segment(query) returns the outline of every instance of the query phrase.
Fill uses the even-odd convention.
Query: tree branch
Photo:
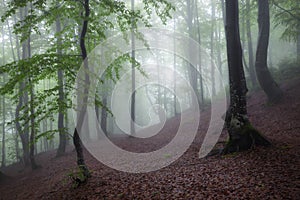
[[[286,9],[282,7],[274,1],[273,0],[273,4],[277,7],[283,11],[287,13],[294,18],[300,21],[300,17],[298,17],[298,16],[293,14],[291,11]]]

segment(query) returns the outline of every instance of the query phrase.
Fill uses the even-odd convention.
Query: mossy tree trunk
[[[224,154],[230,153],[237,152],[249,149],[255,145],[268,145],[271,143],[265,139],[257,130],[252,127],[250,122],[247,116],[247,106],[246,97],[247,89],[245,77],[242,62],[242,53],[239,29],[238,0],[226,0],[226,29],[227,51],[229,73],[230,89],[230,106],[227,112],[225,121],[226,125],[229,135],[229,141],[223,151]]]

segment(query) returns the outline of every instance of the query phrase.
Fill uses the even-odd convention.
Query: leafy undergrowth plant
[[[72,188],[77,188],[81,185],[87,182],[87,178],[84,174],[84,170],[83,172],[82,168],[78,168],[80,169],[73,170],[67,174],[67,177],[71,180]]]

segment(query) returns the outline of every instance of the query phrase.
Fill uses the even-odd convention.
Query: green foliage
[[[10,125],[18,121],[23,128],[19,134],[21,134],[32,126],[29,119],[33,116],[35,120],[36,136],[35,141],[43,137],[51,140],[59,130],[55,129],[43,132],[38,129],[40,123],[46,119],[53,121],[59,111],[66,113],[71,107],[71,93],[74,89],[76,76],[82,62],[78,39],[84,17],[82,14],[83,9],[81,1],[75,1],[71,0],[63,1],[51,0],[53,1],[39,0],[23,0],[21,1],[11,1],[7,4],[6,8],[1,17],[2,22],[11,22],[11,18],[15,18],[15,23],[13,28],[13,32],[18,37],[20,48],[19,52],[23,59],[8,63],[0,68],[0,74],[7,74],[7,79],[4,85],[0,89],[0,94],[9,96],[14,104],[17,105],[23,95],[29,93],[34,89],[34,97],[31,103],[31,97],[26,104],[21,106],[19,118],[13,119],[10,123]],[[175,9],[167,0],[157,0],[143,1],[142,7],[133,11],[124,1],[107,0],[97,1],[90,1],[90,16],[88,19],[88,29],[85,41],[89,53],[96,45],[103,41],[112,33],[118,31],[124,32],[134,29],[137,39],[143,40],[142,35],[138,31],[138,27],[144,26],[149,28],[153,8],[156,14],[164,24],[170,16],[170,11]],[[96,77],[102,84],[104,80],[110,79],[116,82],[119,78],[126,63],[131,63],[135,62],[136,69],[145,74],[139,63],[131,58],[128,53],[119,57],[111,63],[105,73],[104,77]],[[57,75],[57,70],[62,70],[64,75],[64,86],[65,100],[61,101],[58,96],[59,87]],[[61,32],[55,32],[55,24],[58,19],[61,23]],[[42,88],[41,83],[47,79],[52,84],[47,88]],[[110,112],[101,101],[101,99],[97,94],[95,102],[100,107],[104,106]],[[44,44],[39,47],[35,47],[35,39]],[[31,55],[25,55],[28,47],[31,43]],[[34,106],[34,114],[30,112],[29,105]],[[58,49],[62,51],[62,55],[57,54]],[[142,12],[146,9],[146,15]],[[19,91],[22,85],[25,86]]]
[[[67,174],[67,175],[70,179],[72,183],[72,187],[74,188],[78,188],[82,183],[86,182],[86,175],[85,177],[84,172],[80,166],[78,170],[74,170]]]
[[[289,41],[297,41],[297,38],[300,33],[299,34],[300,28],[300,5],[298,1],[292,0],[271,0],[270,2],[273,7],[274,15],[274,21],[276,26],[277,26],[281,25],[285,27],[285,29],[282,34],[281,38],[286,40]]]

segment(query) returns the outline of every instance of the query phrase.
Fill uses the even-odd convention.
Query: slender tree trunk
[[[105,135],[106,134],[107,136],[107,95],[105,91],[102,96],[103,96],[102,101],[103,107],[102,105],[101,112],[101,128]]]
[[[65,153],[67,136],[65,131],[64,120],[64,95],[65,97],[64,90],[64,76],[62,68],[62,66],[61,66],[57,73],[58,80],[59,94],[59,100],[58,98],[59,106],[58,120],[59,140],[59,146],[57,150],[56,157],[62,156]],[[61,58],[62,54],[62,43],[60,34],[61,32],[61,21],[59,15],[56,20],[56,33],[58,34],[57,37],[57,53],[59,58]]]
[[[28,80],[30,96],[30,100],[29,104],[30,108],[30,122],[31,126],[30,141],[29,146],[30,144],[30,157],[31,167],[33,170],[38,168],[39,167],[36,163],[35,159],[35,155],[36,147],[35,149],[36,143],[35,138],[36,134],[35,125],[35,118],[34,99],[34,84],[33,84],[30,76],[29,75]],[[31,38],[29,34],[27,41],[27,54],[28,58],[31,58]],[[32,3],[30,3],[30,8],[32,11]],[[29,29],[30,33],[31,31],[31,27]]]
[[[188,65],[188,75],[190,83],[196,95],[197,99],[192,98],[191,100],[192,106],[199,105],[199,93],[197,85],[197,72],[195,68],[197,66],[193,66],[190,62]],[[193,27],[193,17],[194,19],[193,9],[195,5],[193,1],[191,0],[187,0],[187,17],[188,33],[190,38],[194,38]],[[188,47],[188,55],[190,58],[193,54],[193,50],[194,51],[191,47],[192,46],[189,42]]]
[[[300,22],[298,22],[298,28],[297,43],[297,60],[300,64]]]
[[[220,0],[221,2],[221,9],[223,21],[224,29],[226,25],[226,15],[225,11],[226,13],[225,8],[225,4],[224,0]]]
[[[6,119],[5,114],[6,116],[5,111],[6,113],[5,106],[5,97],[3,94],[2,101],[2,110],[3,114],[2,112],[3,117],[2,132],[2,158],[1,167],[5,167],[6,165],[6,139],[5,135],[6,137],[5,127]]]
[[[245,20],[245,9],[242,9],[242,17],[241,22],[240,22],[242,26],[241,27],[241,33],[242,37],[241,39],[242,55],[243,65],[245,70],[247,70],[247,71],[250,75],[250,71],[246,62],[245,57],[244,51],[246,38],[245,23],[246,25]],[[245,2],[243,1],[242,1],[243,3]]]
[[[270,102],[275,103],[279,101],[282,97],[283,93],[277,84],[273,79],[268,69],[267,62],[268,49],[269,41],[270,23],[269,10],[269,1],[267,0],[263,0],[265,1],[258,1],[258,17],[259,33],[258,44],[256,54],[256,58],[255,67],[258,81],[261,87],[267,95]]]
[[[132,81],[131,90],[132,88],[131,103],[131,112],[130,129],[131,134],[133,137],[136,133],[135,132],[135,96],[136,96],[135,91],[135,43],[134,26],[134,19],[132,19],[132,28],[131,32],[132,46],[132,61],[133,59],[132,66],[132,76],[131,74]],[[133,12],[135,8],[135,1],[133,0],[131,0],[131,8]]]
[[[176,97],[177,99],[176,94],[177,87],[176,83],[177,85],[176,70],[176,56],[177,56],[175,52],[176,52],[176,39],[174,36],[173,43],[174,47],[173,64],[174,71],[173,75],[174,85],[174,89],[173,102],[174,112],[174,116],[178,115],[177,114],[177,102]],[[173,19],[173,31],[175,35],[176,27],[176,19],[174,14]]]
[[[28,123],[25,123],[23,128],[20,122],[20,114],[21,109],[24,105],[28,105],[28,94],[26,90],[25,91],[26,85],[26,84],[24,80],[19,83],[19,96],[18,103],[16,109],[16,128],[21,139],[23,152],[23,161],[26,167],[30,164],[29,151],[29,136]],[[27,53],[26,42],[25,40],[22,44],[22,58],[23,60],[27,58]],[[20,8],[20,19],[23,20],[27,14],[27,7],[23,8]],[[25,107],[23,113],[23,115],[27,116],[26,119],[28,119],[28,109],[29,108]],[[19,47],[18,39],[17,41],[17,47],[19,50],[18,45]],[[20,58],[20,53],[18,53],[18,58]]]
[[[264,137],[260,135],[258,131],[252,127],[248,119],[247,113],[246,100],[247,87],[242,63],[242,53],[239,30],[238,0],[226,0],[226,29],[227,51],[230,87],[230,106],[227,112],[225,121],[226,125],[229,135],[229,141],[223,151],[224,154],[246,150],[250,148],[255,145],[268,145],[270,144]]]
[[[199,49],[199,64],[198,68],[200,77],[199,76],[200,88],[200,105],[203,104],[204,104],[204,89],[203,84],[202,67],[202,51],[203,50]],[[195,1],[196,13],[197,21],[197,25],[198,43],[201,48],[202,41],[201,40],[201,35],[200,26],[198,6],[197,2],[199,1]]]
[[[19,149],[19,145],[18,134],[15,128],[12,127],[12,133],[14,136],[15,148],[16,158],[16,162],[21,162],[21,158],[19,154],[20,150]],[[14,119],[14,112],[12,106],[11,108],[11,112],[10,110],[11,118],[12,119]]]
[[[12,56],[13,56],[13,60],[16,61],[15,51],[14,50],[12,37],[11,28],[10,28],[8,20],[7,21],[7,25],[9,33],[9,38],[11,46]]]
[[[5,99],[5,95],[3,95],[2,98],[2,117],[3,121],[2,128],[2,158],[1,167],[5,167],[6,163],[6,133],[5,129],[6,117],[6,108]],[[3,55],[2,62],[3,66],[5,63],[5,52],[4,35],[4,29],[2,29],[2,51]],[[5,74],[3,74],[3,84],[5,84]]]
[[[256,87],[257,85],[256,75],[255,71],[254,60],[253,50],[252,41],[251,29],[251,25],[250,21],[251,17],[250,0],[246,0],[246,27],[248,48],[249,66],[250,78],[252,83],[252,87]]]
[[[222,42],[221,39],[221,34],[223,27],[221,23],[218,23],[218,42],[217,49],[218,65],[218,69],[221,76],[223,76],[222,67],[222,57],[221,42]],[[222,88],[223,86],[222,82],[220,80],[219,82],[219,88]]]
[[[210,41],[210,45],[211,67],[211,74],[212,92],[212,96],[214,96],[216,95],[215,80],[215,75],[214,54],[214,44],[215,36],[214,38],[215,28],[215,4],[214,0],[211,0],[211,13],[212,11],[211,20],[211,30]]]
[[[30,76],[28,81],[30,86],[30,114],[31,129],[30,140],[30,157],[31,167],[33,170],[38,168],[40,167],[36,164],[35,157],[35,153],[36,147],[35,149],[36,144],[35,137],[36,133],[35,126],[35,118],[34,101],[34,84],[33,86]]]
[[[86,182],[87,180],[91,175],[89,170],[85,163],[82,145],[81,139],[80,139],[78,131],[82,132],[83,122],[85,115],[87,111],[87,104],[89,91],[88,91],[90,83],[90,81],[88,73],[89,70],[87,57],[87,53],[85,45],[85,38],[88,28],[88,19],[90,14],[89,1],[90,0],[84,0],[84,17],[82,29],[80,37],[80,47],[82,55],[82,59],[84,63],[85,75],[84,95],[82,104],[81,108],[79,112],[79,116],[77,119],[76,127],[74,131],[73,138],[73,142],[76,150],[77,156],[77,164],[83,176],[83,178],[81,179],[77,179],[78,184],[83,183],[81,182]]]
[[[5,114],[6,116],[5,111],[6,113],[5,106],[5,97],[3,94],[2,99],[2,114],[3,118],[2,131],[2,152],[1,167],[5,167],[6,165],[6,139],[5,135],[6,137],[5,127],[6,119]]]

